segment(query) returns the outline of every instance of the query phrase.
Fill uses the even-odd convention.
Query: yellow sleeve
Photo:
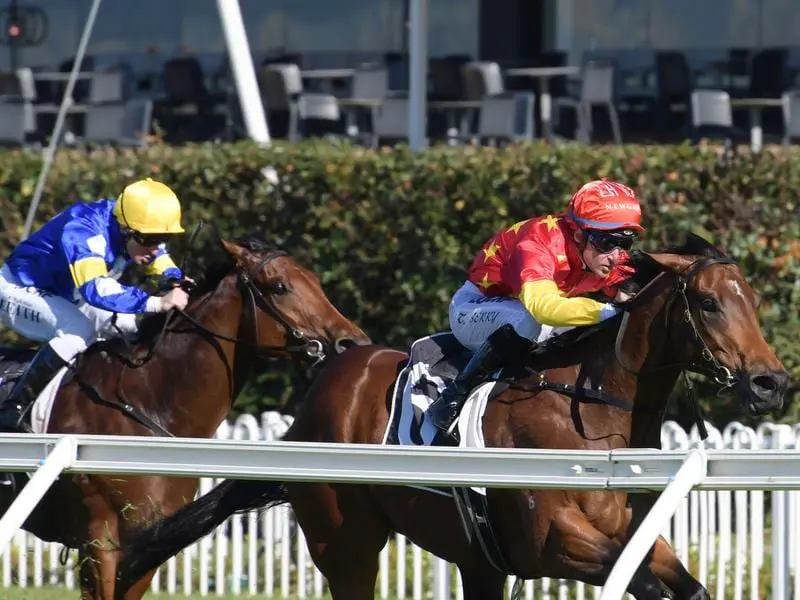
[[[583,326],[596,324],[601,321],[601,308],[605,305],[590,298],[580,297],[567,298],[558,288],[554,281],[546,280],[524,283],[520,292],[519,299],[525,307],[540,324],[558,327],[563,326]]]
[[[156,276],[161,274],[168,269],[173,268],[177,268],[169,254],[163,254],[158,256],[151,262],[144,267],[144,273],[148,276]]]
[[[104,258],[93,256],[87,256],[69,265],[70,272],[72,276],[76,288],[80,288],[88,282],[96,278],[106,276],[108,272]]]

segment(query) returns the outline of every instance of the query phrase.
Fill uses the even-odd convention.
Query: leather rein
[[[326,359],[325,345],[322,340],[308,335],[293,323],[278,309],[272,296],[261,291],[254,280],[270,262],[282,256],[288,256],[287,252],[280,250],[268,251],[252,274],[245,268],[237,264],[237,286],[240,290],[245,308],[245,318],[252,323],[255,340],[250,340],[227,336],[208,328],[183,310],[173,309],[165,320],[164,324],[145,357],[135,361],[128,357],[117,355],[123,362],[123,369],[120,375],[118,385],[118,397],[113,400],[105,399],[94,384],[81,383],[92,391],[98,401],[116,408],[157,434],[169,437],[175,436],[126,398],[121,384],[125,371],[129,368],[137,368],[149,362],[165,333],[172,330],[169,326],[175,314],[189,321],[196,328],[213,338],[254,347],[257,352],[287,352],[290,356],[299,355],[313,359],[312,369]],[[269,316],[287,332],[287,344],[278,346],[265,346],[259,342],[258,308]],[[200,222],[190,238],[189,247],[204,223]],[[223,239],[211,224],[218,240]],[[180,286],[182,282],[173,280]]]
[[[703,257],[690,264],[682,273],[678,274],[675,284],[666,304],[664,327],[669,330],[670,317],[678,299],[680,298],[683,311],[682,321],[690,326],[694,340],[701,346],[701,362],[696,360],[675,362],[645,370],[636,370],[630,366],[622,350],[622,344],[629,320],[631,306],[625,307],[621,322],[615,339],[615,356],[620,365],[633,376],[673,368],[680,368],[686,383],[693,417],[697,425],[701,439],[706,439],[708,435],[694,388],[686,373],[688,371],[709,375],[722,390],[733,387],[739,381],[734,374],[717,360],[699,331],[692,313],[686,291],[688,282],[707,268],[716,264],[736,264],[732,259],[725,257]],[[596,389],[579,387],[575,385],[556,383],[548,381],[543,372],[538,372],[538,377],[533,383],[533,389],[551,391],[580,400],[607,404],[631,412],[635,409],[634,404],[607,394],[600,385]],[[671,274],[663,271],[644,287],[630,303],[638,304],[637,300],[660,279]],[[534,391],[526,385],[525,391]]]

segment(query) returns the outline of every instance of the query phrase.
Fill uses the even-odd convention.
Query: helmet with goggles
[[[571,198],[564,216],[566,221],[584,232],[587,241],[601,252],[610,252],[616,249],[629,250],[644,230],[641,224],[641,207],[634,191],[629,186],[603,178],[585,184]]]
[[[113,213],[120,226],[124,228],[135,241],[146,246],[156,245],[169,239],[172,235],[184,232],[181,222],[181,207],[177,196],[171,188],[163,183],[147,178],[127,185],[117,199]]]

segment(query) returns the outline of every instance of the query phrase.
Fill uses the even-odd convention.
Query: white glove
[[[600,312],[600,320],[603,321],[607,319],[611,318],[615,316],[619,313],[620,309],[613,304],[607,303],[602,305]]]

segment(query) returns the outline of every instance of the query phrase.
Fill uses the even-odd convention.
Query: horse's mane
[[[223,279],[233,272],[235,264],[230,255],[223,248],[222,252],[211,253],[216,255],[206,264],[202,275],[196,277],[197,286],[193,288],[190,294],[189,306],[203,296],[217,288]],[[168,313],[147,314],[140,323],[138,335],[139,343],[147,345],[153,341],[164,328]],[[246,237],[233,240],[234,243],[255,254],[259,254],[279,250],[274,245],[255,237]],[[193,276],[187,272],[187,276]]]
[[[660,253],[674,254],[682,256],[695,256],[721,259],[728,257],[725,253],[701,237],[690,233],[682,245],[658,251]],[[630,265],[634,268],[635,272],[631,279],[633,283],[640,287],[644,287],[662,272],[662,268],[645,253],[641,251],[633,251],[630,256]]]
[[[587,339],[610,329],[617,330],[622,318],[622,313],[615,317],[607,319],[596,325],[576,327],[559,335],[546,345],[548,353],[554,349],[566,348],[580,342],[585,343]],[[625,289],[630,284],[629,290],[637,291],[648,284],[664,270],[647,253],[640,251],[632,251],[629,264],[636,270],[630,280],[620,285]],[[726,254],[716,247],[701,237],[690,233],[686,238],[683,244],[658,251],[658,253],[666,253],[684,256],[693,256],[713,258],[727,258]]]

